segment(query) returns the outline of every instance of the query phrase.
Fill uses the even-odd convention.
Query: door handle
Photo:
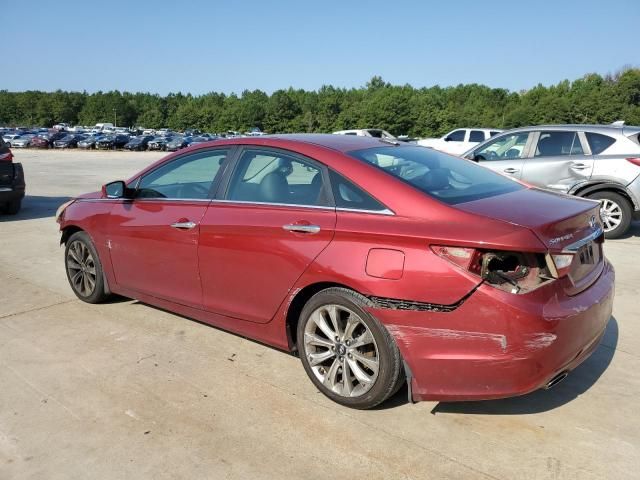
[[[196,223],[189,221],[185,221],[187,222],[177,222],[170,225],[173,228],[184,230],[188,230],[192,229],[196,227]]]
[[[320,226],[316,225],[310,225],[290,224],[286,224],[281,227],[286,231],[300,233],[304,233],[315,234],[321,231]]]
[[[508,168],[504,169],[504,172],[509,174],[513,174],[519,172],[519,169],[513,168]]]

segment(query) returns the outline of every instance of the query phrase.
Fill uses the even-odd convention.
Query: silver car
[[[640,218],[640,127],[625,126],[621,121],[610,125],[561,125],[528,127],[513,129],[491,138],[465,153],[464,157],[476,161],[493,170],[512,176],[529,184],[553,191],[594,199],[601,202],[601,215],[607,238],[616,238],[624,235],[633,219]]]

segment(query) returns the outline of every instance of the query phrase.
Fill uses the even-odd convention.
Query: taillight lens
[[[442,258],[444,258],[458,266],[464,269],[468,270],[475,253],[475,249],[470,248],[437,245],[431,247],[432,251]]]
[[[640,166],[640,157],[630,157],[625,159],[627,160],[627,161],[634,164],[635,165]]]
[[[5,153],[0,153],[0,161],[12,161],[13,157],[12,153],[10,151]]]

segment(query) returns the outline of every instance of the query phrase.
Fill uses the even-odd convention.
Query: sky
[[[259,89],[269,93],[281,88],[319,89],[323,84],[349,88],[363,86],[374,74],[393,84],[409,84],[415,87],[477,83],[516,91],[582,77],[585,73],[612,73],[625,66],[640,67],[640,7],[637,0],[598,1],[588,0],[468,1],[370,0],[364,1],[244,0],[240,1],[156,0],[152,1],[116,0],[82,1],[0,0],[0,89],[12,90],[137,91],[162,94],[179,91],[196,95],[212,91],[228,93]]]

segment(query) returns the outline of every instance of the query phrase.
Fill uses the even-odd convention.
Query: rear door
[[[521,178],[526,158],[529,154],[532,136],[529,132],[518,132],[499,136],[470,153],[468,157],[478,162],[483,166],[500,173],[519,179]]]
[[[557,130],[535,132],[533,155],[525,162],[522,176],[522,180],[530,184],[558,192],[566,193],[575,185],[589,180],[593,172],[594,162],[587,145],[586,139],[582,132],[568,130],[564,131]]]
[[[210,194],[225,160],[232,151],[228,148],[218,148],[182,156],[153,170],[142,177],[138,183],[135,200],[121,202],[115,205],[109,217],[108,240],[113,268],[117,283],[122,287],[197,308],[202,308],[202,292],[198,267],[198,247],[201,222],[210,201]]]
[[[228,186],[209,207],[201,223],[199,259],[205,309],[232,317],[260,323],[269,323],[297,280],[308,266],[332,240],[336,222],[336,214],[330,195],[326,168],[313,160],[277,149],[246,147],[240,153],[233,172],[229,174]]]

